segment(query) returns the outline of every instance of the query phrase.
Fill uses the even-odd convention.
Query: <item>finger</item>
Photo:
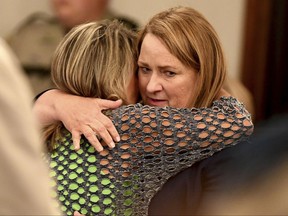
[[[73,215],[76,216],[85,216],[81,214],[77,211],[75,211]]]
[[[113,139],[115,142],[119,142],[120,140],[120,136],[118,132],[112,122],[110,125],[110,123],[106,125],[106,129],[107,129],[110,135]]]
[[[110,109],[114,109],[119,107],[120,105],[121,107],[122,101],[121,99],[120,99],[116,101],[108,100],[100,99],[96,99],[99,106],[102,110]]]
[[[115,142],[119,142],[120,140],[120,136],[113,123],[110,118],[104,115],[103,116],[100,120],[101,123],[105,128],[108,132],[108,134],[104,133],[105,137],[100,137],[108,144],[114,140]],[[94,128],[92,125],[93,130],[99,134],[100,135],[101,135],[97,129],[97,124]]]
[[[74,148],[76,151],[80,149],[80,145],[81,133],[79,131],[73,130],[72,129],[71,135],[72,133],[72,137]]]
[[[99,152],[103,151],[103,147],[97,138],[95,133],[92,129],[91,127],[87,126],[86,126],[84,130],[82,130],[83,135],[84,135],[91,145]]]
[[[98,124],[93,127],[94,126],[89,125],[93,130],[95,133],[96,134],[103,139],[103,140],[110,148],[114,148],[115,146],[115,144],[110,134],[104,125],[100,124]]]

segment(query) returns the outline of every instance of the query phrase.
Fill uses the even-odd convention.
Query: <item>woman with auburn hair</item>
[[[199,13],[190,8],[179,7],[160,13],[150,20],[140,35],[139,43],[138,72],[139,89],[144,104],[125,105],[136,101],[138,94],[135,85],[134,63],[125,58],[133,59],[133,36],[125,35],[130,38],[128,44],[120,32],[125,31],[120,25],[103,23],[89,24],[72,29],[59,46],[53,59],[52,77],[59,90],[48,91],[36,101],[35,110],[38,115],[45,115],[39,118],[49,121],[62,120],[69,130],[71,122],[75,121],[75,116],[69,116],[70,121],[65,122],[62,117],[72,112],[76,115],[88,115],[91,121],[84,122],[87,139],[81,139],[81,149],[75,152],[72,145],[73,139],[68,131],[61,124],[55,136],[48,131],[48,144],[55,143],[51,146],[55,153],[51,155],[52,176],[56,176],[59,199],[62,203],[62,209],[69,215],[76,210],[82,214],[147,215],[150,200],[169,178],[198,161],[208,157],[214,153],[245,139],[253,132],[253,126],[249,113],[241,103],[221,89],[226,72],[222,51],[212,27]],[[99,120],[79,108],[79,99],[83,106],[93,107],[90,112],[101,112],[94,105],[93,99],[86,97],[118,98],[124,100],[125,106],[106,112],[121,135],[121,139],[113,150],[95,145],[100,154],[87,142],[99,135],[103,137],[101,144],[107,143],[111,149],[115,146],[103,136],[103,128],[99,127]],[[190,23],[195,30],[178,34],[177,24],[182,28]],[[164,24],[162,29],[152,23],[159,21]],[[105,62],[108,67],[104,70],[97,68]],[[213,67],[206,61],[212,57]],[[121,89],[126,91],[134,94],[121,94]],[[162,39],[162,35],[168,34],[167,39]],[[210,49],[203,50],[203,46],[210,46]],[[116,68],[110,78],[110,66],[112,71]],[[105,83],[105,87],[100,83],[102,78]],[[105,76],[110,79],[107,85]],[[119,59],[113,55],[120,55]],[[182,39],[173,40],[178,37]]]
[[[226,75],[226,65],[221,45],[217,35],[213,28],[204,17],[195,10],[191,8],[183,7],[178,7],[165,11],[154,16],[148,23],[139,35],[138,49],[140,52],[143,41],[147,35],[151,35],[155,36],[159,39],[172,55],[176,57],[182,64],[189,68],[193,68],[197,73],[197,82],[195,86],[193,94],[194,94],[189,107],[210,107],[215,99],[219,98],[220,94]]]

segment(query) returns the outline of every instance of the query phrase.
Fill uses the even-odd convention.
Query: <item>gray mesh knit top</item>
[[[198,161],[208,157],[223,149],[246,139],[253,132],[253,126],[250,115],[241,103],[232,97],[223,97],[219,100],[214,102],[211,108],[194,108],[190,109],[184,108],[179,109],[144,106],[140,104],[124,106],[112,111],[111,117],[122,139],[112,151],[106,148],[100,153],[96,152],[86,139],[81,139],[81,150],[74,152],[71,134],[65,130],[57,142],[57,146],[54,153],[50,155],[51,176],[56,189],[61,208],[65,215],[72,215],[75,210],[85,215],[147,215],[150,200],[169,178]]]

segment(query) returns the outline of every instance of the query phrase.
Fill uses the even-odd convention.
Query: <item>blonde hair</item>
[[[122,99],[124,104],[127,103],[126,93],[126,89],[131,76],[136,71],[136,33],[126,28],[116,20],[112,21],[105,20],[105,21],[86,23],[73,28],[64,38],[58,46],[52,59],[51,76],[54,83],[57,88],[70,94],[88,97],[92,97],[106,99]],[[63,126],[61,123],[51,125],[44,130],[44,140],[53,141]],[[49,149],[51,150],[51,144]]]
[[[218,95],[226,76],[226,65],[223,52],[217,34],[211,25],[200,13],[193,9],[188,7],[175,7],[162,12],[152,17],[148,23],[140,33],[138,44],[138,56],[140,52],[142,43],[146,34],[150,33],[158,37],[172,54],[180,60],[184,65],[192,68],[197,71],[198,75],[197,84],[194,95],[194,102],[190,106],[199,107],[209,107]]]
[[[136,57],[134,49],[135,46],[136,34],[122,26],[118,21],[110,21],[106,20],[101,22],[94,22],[77,26],[70,31],[59,45],[53,57],[51,74],[54,84],[60,89],[68,93],[87,97],[108,98],[112,95],[118,94],[118,97],[126,101],[126,87],[132,72],[136,70]]]

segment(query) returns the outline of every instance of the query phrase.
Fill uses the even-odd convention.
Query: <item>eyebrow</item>
[[[170,65],[165,65],[163,66],[158,66],[158,68],[162,70],[167,69],[169,69],[178,70],[178,69]],[[140,65],[145,67],[149,67],[149,64],[140,60],[139,59],[137,63],[140,64]]]
[[[149,64],[147,64],[147,63],[140,60],[138,60],[137,63],[140,64],[144,66],[149,66]]]

